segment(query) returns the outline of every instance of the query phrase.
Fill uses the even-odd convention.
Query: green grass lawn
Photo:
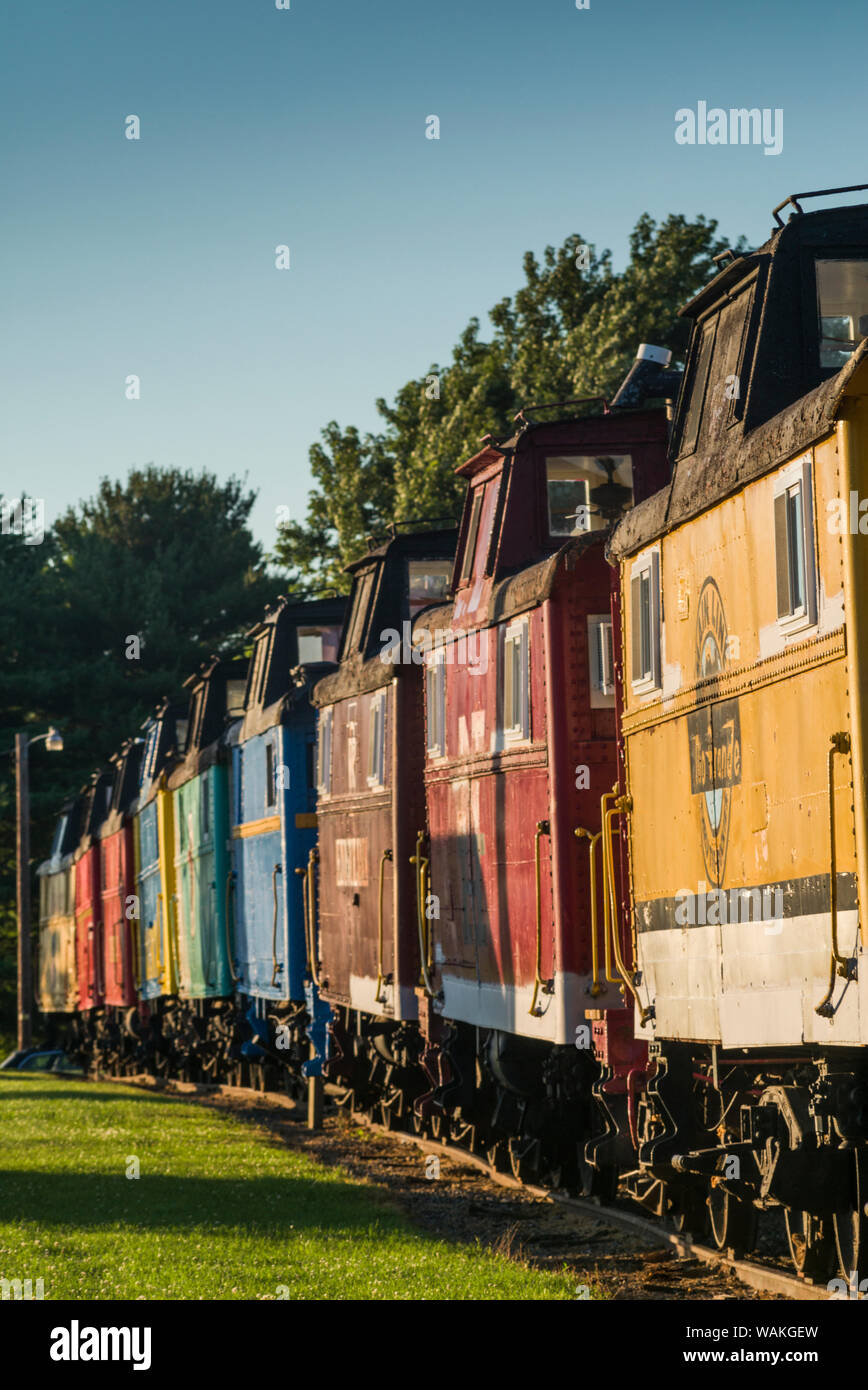
[[[0,1278],[43,1279],[45,1299],[569,1299],[576,1296],[572,1277],[532,1270],[484,1250],[440,1241],[415,1228],[383,1194],[269,1140],[264,1132],[230,1115],[127,1087],[48,1079],[0,1077]],[[126,1177],[131,1158],[138,1158],[140,1177]]]

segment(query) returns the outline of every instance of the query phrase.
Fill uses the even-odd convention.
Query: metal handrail
[[[594,833],[583,827],[577,827],[574,832],[578,839],[587,838],[589,842],[589,868],[590,890],[592,979],[590,994],[595,998],[606,991],[606,984],[620,984],[619,978],[610,975],[610,968],[608,935],[604,932],[605,965],[604,982],[599,981],[598,917],[597,906],[596,861],[597,844],[602,838],[602,830]],[[606,912],[604,922],[609,920]]]
[[[773,209],[773,215],[779,227],[786,225],[778,215],[782,209],[791,203],[798,214],[802,215],[802,209],[799,205],[798,199],[810,198],[822,196],[830,196],[857,191],[864,191],[868,188],[868,184],[863,185],[854,185],[830,189],[803,192],[790,195],[786,198]]]
[[[272,949],[273,961],[273,969],[270,987],[275,988],[279,985],[276,977],[278,973],[277,948],[278,897],[277,892],[277,875],[282,873],[282,867],[279,863],[274,865],[272,875],[273,902],[274,906],[273,917]]]
[[[628,971],[621,954],[614,871],[613,836],[612,818],[632,810],[632,798],[626,795],[619,797],[617,783],[610,793],[606,793],[601,800],[601,808],[605,808],[605,800],[614,798],[614,805],[603,810],[603,841],[604,875],[607,885],[611,931],[611,942],[617,968],[623,982],[629,990],[640,1012],[640,1024],[644,1025],[652,1015],[652,1011],[642,1004],[633,980],[633,971]]]
[[[375,996],[375,1003],[386,1003],[385,999],[381,997],[381,990],[383,986],[391,981],[391,976],[387,977],[383,976],[384,920],[384,888],[385,868],[386,862],[391,862],[393,857],[391,848],[386,848],[382,854],[379,867],[378,922],[378,951],[377,984]]]
[[[315,866],[319,856],[318,849],[315,847],[310,850],[307,867],[297,867],[295,873],[302,876],[303,904],[303,917],[307,967],[310,977],[317,988],[321,988],[321,981],[317,956],[316,928],[315,913],[316,909],[315,896]]]
[[[230,925],[230,903],[232,895],[232,889],[236,880],[235,871],[230,868],[227,872],[226,881],[225,906],[225,929],[228,965],[233,983],[237,983],[240,977],[235,971],[234,967],[233,948]]]
[[[168,935],[170,955],[170,967],[173,955],[176,969],[176,987],[179,992],[182,987],[181,956],[180,950],[179,911],[177,907],[179,897],[178,893],[173,893],[168,900],[169,904],[168,917]]]
[[[815,1012],[821,1016],[832,1017],[831,1001],[835,985],[836,975],[846,979],[852,978],[852,960],[840,953],[838,934],[838,907],[836,839],[834,782],[834,761],[836,754],[849,755],[851,745],[849,733],[839,732],[831,736],[827,765],[828,775],[830,836],[830,906],[831,928],[830,978],[826,994],[815,1008]]]
[[[541,881],[541,857],[540,842],[543,835],[550,835],[550,821],[542,820],[536,825],[534,847],[535,861],[536,917],[536,951],[534,987],[529,1014],[536,1017],[542,1016],[537,1003],[540,991],[549,995],[554,993],[554,979],[543,980],[541,972],[542,964],[542,904]]]
[[[164,983],[166,979],[165,954],[163,948],[163,894],[158,892],[157,898],[158,919],[156,924],[158,949],[157,964],[157,979],[160,984]]]
[[[421,853],[426,836],[424,830],[418,830],[416,840],[416,852],[408,861],[415,866],[417,909],[417,923],[420,954],[420,973],[419,982],[430,998],[434,998],[435,993],[430,976],[432,965],[430,954],[430,938],[426,923],[425,910],[427,898],[429,859]]]

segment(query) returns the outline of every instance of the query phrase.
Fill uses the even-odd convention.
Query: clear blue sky
[[[715,215],[725,235],[766,239],[772,206],[791,191],[868,181],[864,103],[868,11],[863,4],[798,0],[592,0],[588,11],[562,0],[293,0],[289,12],[261,0],[9,0],[0,19],[2,337],[0,341],[0,490],[44,497],[47,519],[95,489],[98,479],[147,462],[244,474],[258,491],[255,533],[270,546],[278,504],[303,515],[309,483],[307,451],[328,419],[376,429],[375,400],[447,356],[466,320],[520,286],[522,254],[578,232],[623,264],[629,232],[641,212]],[[674,112],[698,103],[784,109],[784,149],[776,158],[755,147],[678,146]],[[141,377],[141,401],[126,401],[123,381],[132,372]],[[139,142],[124,138],[124,119],[134,113],[142,122]],[[291,270],[274,269],[274,247],[290,245]],[[425,139],[425,117],[440,118],[441,140]]]

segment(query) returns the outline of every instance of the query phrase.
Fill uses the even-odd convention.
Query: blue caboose
[[[242,1018],[238,1081],[248,1078],[263,1087],[280,1077],[291,1089],[299,1079],[311,1042],[324,1035],[325,1008],[314,999],[309,977],[307,939],[312,920],[307,892],[309,860],[316,844],[315,717],[309,698],[310,689],[336,661],[345,601],[335,598],[304,602],[282,600],[249,635],[254,643],[247,681],[244,718],[227,735],[232,750],[230,808],[233,878],[230,925],[233,948],[233,965]]]

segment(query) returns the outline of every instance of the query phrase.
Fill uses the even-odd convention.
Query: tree
[[[55,692],[76,739],[87,745],[91,758],[105,758],[163,696],[180,690],[182,681],[208,654],[239,649],[245,629],[259,619],[265,603],[275,598],[279,584],[265,573],[261,548],[249,533],[248,518],[256,495],[235,477],[220,485],[214,475],[151,467],[131,471],[125,483],[102,479],[96,497],[68,510],[54,526],[64,631],[64,668],[57,673]]]
[[[455,467],[475,452],[486,432],[503,438],[512,432],[512,419],[521,405],[614,393],[629,369],[639,343],[645,340],[683,354],[688,326],[676,317],[678,309],[714,274],[713,257],[727,245],[716,238],[717,223],[701,216],[692,221],[672,214],[660,224],[643,214],[630,237],[630,259],[622,274],[613,272],[610,251],[598,252],[575,236],[558,249],[546,247],[541,265],[530,251],[524,257],[525,285],[490,310],[491,338],[481,340],[479,320],[472,319],[460,337],[447,367],[432,365],[424,375],[401,386],[392,403],[376,401],[384,430],[361,437],[354,426],[344,430],[333,420],[309,453],[314,480],[306,521],[282,527],[273,558],[314,593],[349,585],[341,568],[366,550],[369,533],[382,531],[388,522],[440,515],[457,517],[464,489],[453,476]],[[744,250],[743,238],[734,249]]]

